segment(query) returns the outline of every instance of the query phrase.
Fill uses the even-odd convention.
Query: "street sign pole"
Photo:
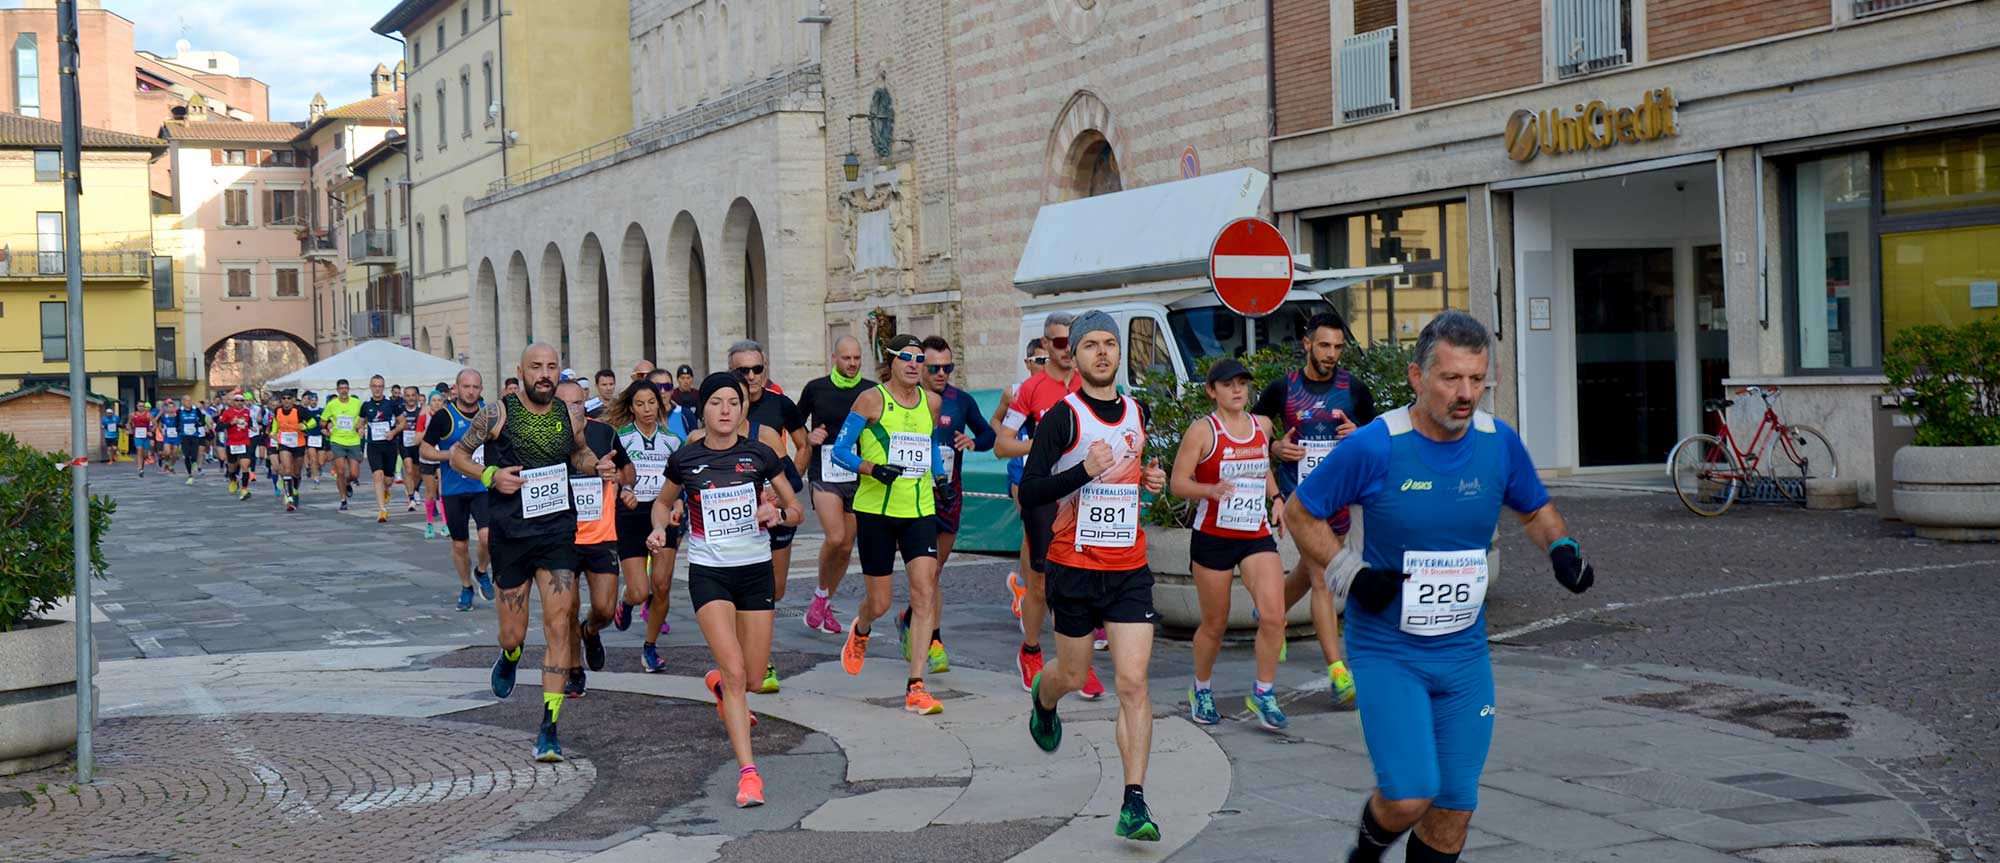
[[[88,386],[85,364],[80,238],[80,103],[77,78],[78,61],[76,0],[59,0],[58,8],[62,157],[65,192],[65,241],[64,254],[67,294],[67,349],[71,403],[71,458],[86,460],[71,470],[76,672],[77,782],[90,783],[93,771],[92,738],[93,702],[89,522],[88,463],[86,402]]]

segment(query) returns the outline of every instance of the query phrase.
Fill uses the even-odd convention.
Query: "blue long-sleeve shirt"
[[[973,450],[983,452],[991,450],[995,444],[996,434],[969,393],[949,385],[942,393],[936,394],[940,401],[940,419],[934,431],[934,439],[946,457],[951,459],[950,481],[955,485],[961,485],[961,473],[964,453],[955,448],[955,436],[962,431],[974,438]]]
[[[850,472],[860,473],[865,459],[858,453],[858,442],[869,421],[857,412],[848,414],[833,445],[833,461]],[[932,461],[933,471],[945,463],[944,459],[953,452],[949,445],[949,437],[942,446],[935,428],[932,439]],[[990,449],[992,437],[989,427],[986,447]],[[973,414],[977,415],[976,404],[973,408]]]

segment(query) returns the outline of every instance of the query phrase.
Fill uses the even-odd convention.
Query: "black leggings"
[[[191,475],[195,472],[199,462],[201,448],[198,441],[184,439],[181,449],[182,459],[187,473]]]

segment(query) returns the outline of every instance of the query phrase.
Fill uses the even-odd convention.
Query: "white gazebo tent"
[[[349,379],[352,391],[365,393],[369,379],[378,373],[391,385],[415,385],[427,390],[440,380],[450,385],[464,366],[456,362],[436,357],[383,340],[371,340],[297,371],[268,381],[262,387],[267,390],[295,389],[316,391],[324,397],[332,392],[338,380]]]

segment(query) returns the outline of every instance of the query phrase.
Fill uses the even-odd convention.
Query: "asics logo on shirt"
[[[1406,479],[1404,483],[1401,485],[1400,490],[1406,492],[1414,490],[1419,491],[1428,491],[1433,489],[1433,482],[1429,481],[1421,481],[1413,479]]]
[[[1483,707],[1479,715],[1482,717],[1490,717],[1496,715],[1496,709],[1491,704]]]

